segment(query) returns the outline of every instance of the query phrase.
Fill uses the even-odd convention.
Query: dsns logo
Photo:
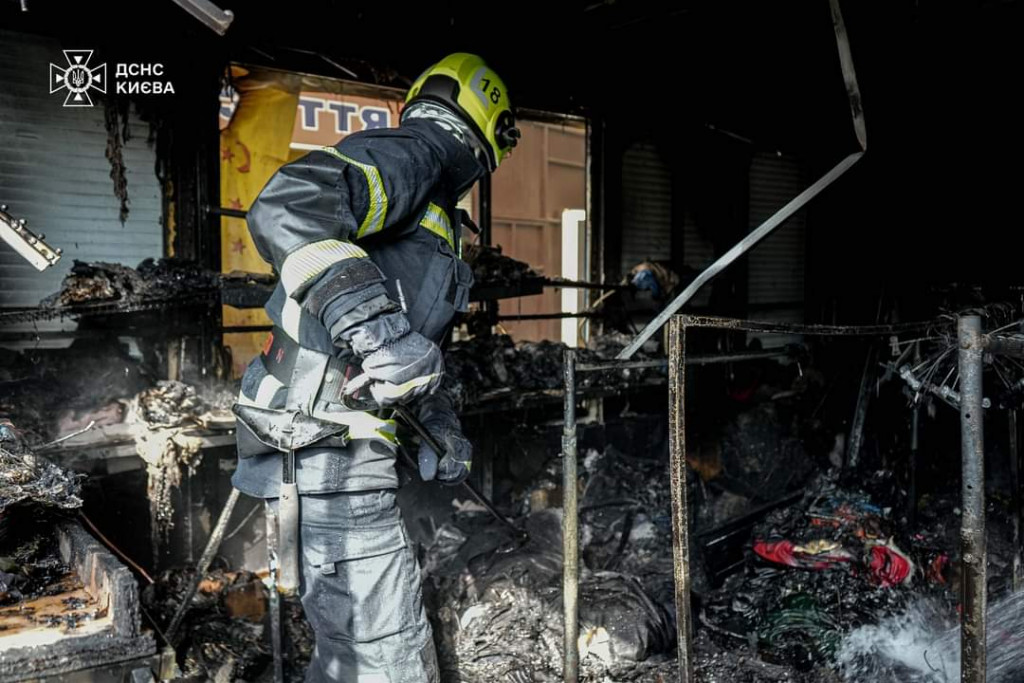
[[[63,53],[67,62],[66,68],[50,63],[50,94],[64,89],[68,91],[63,107],[92,107],[93,103],[89,95],[89,90],[94,89],[101,93],[106,93],[107,71],[105,63],[92,68],[88,67],[93,54],[93,50],[64,50]]]

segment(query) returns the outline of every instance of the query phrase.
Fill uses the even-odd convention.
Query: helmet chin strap
[[[482,145],[467,123],[458,115],[446,107],[434,102],[421,101],[412,103],[402,113],[402,120],[418,118],[431,120],[437,125],[448,132],[463,145],[471,151],[483,168],[488,168],[487,155]]]

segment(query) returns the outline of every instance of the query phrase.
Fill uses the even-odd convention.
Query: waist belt
[[[261,353],[261,360],[266,370],[285,386],[291,386],[296,363],[300,353],[312,351],[302,347],[281,329],[275,326],[268,336]],[[359,373],[359,365],[330,355],[328,360],[327,369],[324,375],[320,390],[320,399],[335,403],[342,403],[343,390],[348,381]]]

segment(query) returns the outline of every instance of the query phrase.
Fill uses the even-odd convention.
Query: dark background
[[[403,88],[434,59],[454,50],[478,51],[502,74],[519,106],[588,116],[604,125],[607,169],[603,222],[610,250],[629,235],[619,235],[615,166],[619,155],[634,138],[653,137],[682,185],[699,191],[704,228],[726,247],[748,228],[742,206],[744,168],[753,149],[782,150],[800,155],[815,178],[856,148],[827,2],[617,1],[482,3],[459,0],[413,4],[318,1],[299,3],[236,3],[236,20],[224,38],[216,35],[169,1],[85,3],[28,1],[28,13],[12,0],[0,2],[0,27],[61,36],[66,46],[97,49],[108,62],[152,61],[164,63],[179,95],[150,100],[181,126],[210,127],[218,78],[229,59],[350,79],[316,52],[369,81]],[[1020,196],[1022,138],[1018,105],[1022,56],[1021,3],[1008,1],[942,2],[891,0],[841,3],[864,101],[869,151],[856,168],[812,204],[809,216],[807,319],[873,322],[880,292],[897,302],[903,319],[930,315],[934,299],[923,297],[939,283],[1016,284],[1021,241]],[[753,141],[749,144],[710,130],[709,124]],[[617,259],[604,272],[616,278]]]

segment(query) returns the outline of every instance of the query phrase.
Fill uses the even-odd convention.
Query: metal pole
[[[1012,583],[1014,592],[1019,591],[1024,585],[1021,548],[1021,525],[1022,499],[1020,489],[1020,463],[1019,432],[1016,409],[1008,410],[1009,433],[1009,442],[1013,512],[1013,564]]]
[[[861,96],[850,49],[849,39],[839,5],[839,0],[830,0],[830,6],[840,59],[840,63],[849,100],[854,129],[860,148],[866,150],[867,142],[865,122]]]
[[[915,402],[912,411],[910,442],[909,481],[908,504],[907,518],[911,526],[916,525],[917,505],[917,480],[918,458],[920,431],[920,402]],[[915,342],[913,356],[915,368],[921,363],[920,342]]]
[[[918,404],[915,404],[912,410],[909,473],[908,509],[907,514],[909,523],[913,526],[916,522],[917,498],[917,471],[918,461],[920,417],[920,408]]]
[[[768,351],[752,352],[740,352],[720,354],[688,356],[685,361],[687,365],[705,365],[730,363],[777,358],[790,355],[789,351],[785,349]],[[629,369],[666,368],[668,364],[668,359],[656,359],[654,360],[632,361],[616,361],[588,364],[581,363],[576,365],[576,372],[589,372],[616,371]]]
[[[985,530],[984,456],[982,390],[982,361],[984,348],[980,316],[963,316],[958,319],[959,365],[961,394],[962,474],[961,571],[962,576],[961,683],[984,683],[986,679],[986,564],[987,556]]]
[[[693,674],[692,657],[692,628],[690,594],[688,496],[686,477],[685,388],[685,327],[681,318],[675,315],[669,322],[669,416],[670,480],[673,528],[673,548],[679,678],[679,683],[690,683]]]
[[[845,467],[849,469],[858,467],[859,457],[863,439],[864,428],[871,391],[871,379],[873,372],[875,349],[873,346],[868,349],[862,374],[854,416],[850,432],[845,462]]]
[[[577,444],[575,406],[576,400],[575,373],[575,351],[567,348],[564,354],[564,378],[565,386],[563,435],[562,439],[563,459],[563,567],[564,657],[563,680],[567,683],[576,683],[578,679],[578,589],[579,567],[577,478]]]
[[[482,246],[491,246],[492,236],[492,189],[491,176],[485,173],[481,178],[478,183],[479,214],[477,222],[480,229],[479,241]]]
[[[987,350],[991,352],[1009,356],[1020,359],[1024,357],[1024,339],[1017,337],[1011,337],[1000,335],[993,335],[985,337],[984,341]]]

